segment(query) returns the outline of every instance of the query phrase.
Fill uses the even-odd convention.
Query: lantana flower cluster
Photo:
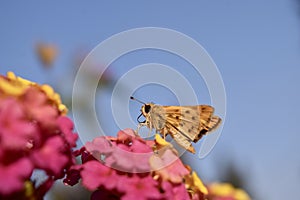
[[[190,167],[182,163],[178,156],[177,152],[170,143],[167,142],[158,135],[155,136],[155,140],[144,140],[135,134],[134,130],[128,129],[118,132],[117,137],[103,136],[96,138],[91,142],[89,142],[82,148],[75,152],[76,156],[81,156],[82,165],[73,165],[68,172],[64,182],[69,185],[74,185],[78,183],[80,179],[84,187],[93,192],[91,198],[92,200],[101,199],[114,199],[129,200],[133,199],[146,200],[191,200],[250,200],[250,197],[243,190],[235,188],[229,184],[214,183],[207,186],[204,185],[196,173],[192,171]]]
[[[207,189],[195,172],[192,171],[190,167],[184,165],[178,157],[176,150],[167,142],[157,135],[155,141],[145,140],[135,135],[134,131],[130,129],[126,129],[122,131],[119,131],[116,138],[105,136],[95,138],[92,142],[88,142],[84,147],[75,153],[81,156],[82,164],[71,167],[64,182],[70,185],[78,183],[79,179],[82,179],[82,185],[93,192],[91,199],[120,199],[124,200],[139,199],[156,199],[160,200],[167,199],[181,200],[190,199],[203,199],[207,193]]]
[[[65,116],[67,109],[61,102],[60,97],[49,85],[40,85],[15,76],[11,71],[5,76],[0,76],[0,187],[0,199],[41,199],[50,188],[55,180],[65,177],[65,171],[76,162],[71,149],[76,146],[77,135],[73,131],[73,124],[71,120]],[[34,170],[43,170],[47,176],[45,180],[37,186],[37,180],[30,179]]]
[[[100,199],[107,200],[113,199],[130,200],[134,199],[143,200],[246,200],[250,200],[250,197],[243,190],[235,188],[229,184],[219,183],[215,183],[205,186],[196,173],[188,166],[183,164],[179,158],[178,153],[171,144],[167,142],[157,134],[154,141],[150,140],[144,140],[135,134],[132,129],[126,129],[118,132],[117,137],[103,136],[96,138],[91,142],[87,142],[85,146],[75,152],[75,155],[81,157],[82,164],[72,166],[67,173],[67,177],[64,180],[64,184],[73,186],[81,180],[82,185],[89,190],[93,192],[91,196],[92,200]]]

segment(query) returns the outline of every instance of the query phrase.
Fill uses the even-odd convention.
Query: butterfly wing
[[[161,132],[163,135],[167,135],[169,133],[176,142],[178,144],[192,153],[195,153],[195,150],[192,145],[190,140],[184,135],[180,131],[176,126],[168,122],[166,122],[165,126],[161,131]]]
[[[166,118],[165,123],[166,130],[163,131],[168,131],[174,139],[178,142],[177,140],[185,140],[181,143],[192,142],[190,141],[196,142],[204,135],[209,132],[217,128],[220,123],[221,123],[221,119],[217,116],[213,115],[214,111],[214,107],[207,105],[201,105],[197,106],[163,106],[165,113]],[[186,149],[187,145],[184,146],[181,144]],[[180,134],[180,136],[177,135]]]

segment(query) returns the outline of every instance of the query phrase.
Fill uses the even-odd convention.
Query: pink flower
[[[15,99],[10,98],[2,100],[0,106],[0,143],[2,148],[25,150],[29,146],[29,141],[34,140],[38,140],[39,136],[35,124],[31,123],[26,120],[26,114],[23,110],[23,107]]]
[[[24,181],[29,177],[32,172],[33,168],[33,166],[29,159],[25,158],[22,158],[8,165],[4,165],[0,164],[0,186],[1,184],[0,191],[0,198],[2,194],[6,195],[10,194],[15,191],[22,190],[24,186]]]
[[[102,164],[98,161],[91,161],[84,164],[83,163],[83,168],[81,172],[82,182],[82,183],[86,188],[90,190],[94,190],[101,186],[102,186],[109,190],[110,189],[116,188],[117,185],[119,181],[115,171],[112,169]]]
[[[50,188],[55,180],[64,176],[68,168],[75,163],[75,158],[72,154],[72,147],[76,146],[77,135],[72,132],[73,126],[72,122],[63,115],[66,111],[64,106],[61,102],[58,94],[55,93],[50,86],[41,86],[16,76],[10,72],[8,77],[0,76],[0,186],[0,199],[24,199],[26,195],[26,199],[42,199],[44,195]],[[31,180],[32,171],[36,169],[45,171],[47,176],[39,186],[34,185],[35,180]]]
[[[48,100],[46,94],[40,91],[39,89],[35,88],[29,88],[26,92],[23,97],[22,102],[30,118],[39,122],[43,122],[42,124],[48,125],[49,124],[54,124],[56,123],[56,119],[58,116],[58,110],[50,104],[49,105]]]
[[[115,150],[111,157],[112,159],[108,159],[107,161],[109,165],[121,171],[132,172],[136,173],[137,172],[149,172],[151,171],[149,163],[149,159],[153,153],[152,148],[143,140],[139,137],[137,137],[132,129],[126,129],[123,131],[118,131],[118,140],[114,141],[118,148],[115,148]]]
[[[72,186],[78,183],[81,177],[80,173],[81,167],[81,165],[73,165],[75,166],[71,166],[68,170],[66,174],[66,176],[64,180],[63,181],[64,184],[67,185]]]
[[[162,196],[157,188],[158,184],[150,175],[143,177],[141,177],[137,175],[134,175],[130,177],[123,176],[123,177],[119,179],[119,186],[118,188],[120,191],[125,193],[126,194],[120,198],[123,200],[130,200],[135,199],[139,200],[156,199],[160,199]]]
[[[115,144],[113,143],[108,139],[104,137],[98,137],[92,140],[94,141],[91,142],[87,142],[85,146],[85,148],[95,156],[103,154],[107,154],[111,153],[114,149],[115,148]]]
[[[45,170],[56,176],[60,176],[61,172],[62,174],[62,168],[63,170],[69,160],[67,156],[66,156],[64,152],[65,150],[65,144],[62,138],[58,136],[56,136],[48,139],[42,147],[32,153],[32,160],[37,167]]]
[[[102,162],[106,165],[110,167],[114,168],[120,171],[133,172],[149,172],[150,170],[149,159],[153,152],[151,147],[147,145],[147,143],[134,135],[134,132],[130,129],[126,129],[128,130],[118,132],[118,137],[114,139],[107,137],[108,138],[102,137],[96,138],[91,142],[87,142],[86,149],[94,155],[96,159]]]
[[[153,155],[150,159],[150,164],[153,170],[155,170],[155,173],[159,175],[164,180],[168,180],[174,183],[181,183],[183,179],[184,176],[189,174],[189,172],[187,168],[183,165],[181,161],[174,153],[171,149],[168,149],[164,151],[162,155]]]
[[[74,127],[73,123],[70,119],[65,116],[59,116],[57,120],[57,125],[58,123],[59,128],[61,131],[61,135],[65,138],[65,142],[71,147],[76,147],[76,142],[79,136],[72,131]]]
[[[106,160],[105,164],[120,171],[122,171],[132,173],[140,173],[147,172],[151,171],[149,163],[149,159],[151,155],[150,153],[144,153],[132,152],[124,150],[120,148],[116,148],[114,152],[111,156],[107,157]],[[120,146],[119,144],[118,147]]]
[[[126,129],[123,131],[119,131],[116,137],[103,137],[96,138],[91,142],[87,142],[86,147],[74,152],[77,156],[81,155],[82,165],[73,166],[68,170],[66,179],[63,181],[67,184],[74,185],[81,177],[83,186],[94,192],[90,199],[116,199],[129,200],[133,199],[148,200],[165,200],[169,199],[182,200],[198,198],[200,200],[204,200],[204,195],[201,189],[200,179],[195,178],[195,173],[191,173],[190,169],[184,166],[177,156],[177,152],[173,147],[162,142],[161,140],[158,145],[157,141],[146,141],[135,135],[131,129]],[[161,148],[158,152],[156,148]],[[155,154],[153,151],[155,148]]]
[[[167,181],[163,181],[162,184],[162,188],[165,192],[165,197],[166,199],[181,200],[189,200],[190,198],[190,197],[186,189],[184,184],[183,183],[179,184],[175,184]]]

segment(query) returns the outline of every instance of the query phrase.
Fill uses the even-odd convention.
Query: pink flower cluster
[[[119,131],[117,137],[101,137],[95,138],[92,142],[88,142],[83,148],[75,152],[76,156],[81,156],[82,164],[72,166],[68,172],[66,179],[64,180],[65,184],[72,185],[77,184],[81,178],[83,186],[93,192],[91,199],[118,199],[127,200],[136,199],[143,200],[152,199],[163,200],[172,199],[176,200],[195,199],[203,199],[203,193],[196,183],[200,179],[195,181],[195,177],[191,175],[190,169],[183,164],[176,154],[174,149],[162,145],[156,141],[147,141],[142,139],[134,134],[133,130],[129,129],[122,130],[124,131]]]
[[[2,79],[3,87],[0,87],[0,187],[0,199],[40,199],[49,189],[55,180],[65,176],[65,170],[75,163],[74,157],[72,153],[72,148],[76,146],[77,134],[72,133],[73,123],[67,117],[61,114],[59,110],[42,90],[37,86],[30,86],[21,94],[15,96],[7,93],[4,86],[11,88],[9,80]],[[35,169],[44,170],[48,177],[43,183],[38,186],[35,184],[35,180],[30,179],[32,174]]]

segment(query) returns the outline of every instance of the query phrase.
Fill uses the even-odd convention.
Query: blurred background
[[[208,156],[201,160],[195,155],[186,154],[182,158],[197,171],[205,183],[217,181],[228,181],[246,190],[253,199],[300,199],[300,159],[299,152],[300,130],[299,126],[300,78],[300,2],[296,0],[261,1],[257,0],[246,2],[227,0],[220,1],[191,1],[187,2],[167,1],[118,1],[103,2],[97,1],[82,2],[66,1],[57,3],[36,1],[17,2],[11,1],[0,1],[0,74],[6,74],[9,70],[31,81],[50,84],[62,95],[63,102],[71,108],[72,85],[78,68],[88,53],[102,41],[117,33],[134,28],[151,26],[169,28],[186,34],[202,45],[208,52],[220,70],[225,85],[227,97],[227,114],[222,134],[216,146]],[[113,136],[118,130],[128,127],[118,127],[114,124],[110,108],[110,99],[113,86],[122,75],[135,66],[151,62],[163,63],[173,67],[185,75],[198,90],[197,95],[201,103],[209,103],[209,94],[201,77],[193,77],[192,67],[179,57],[163,52],[152,50],[143,50],[125,55],[114,62],[105,72],[99,83],[96,102],[97,113],[101,122],[105,124],[104,131]],[[154,85],[147,85],[137,90],[134,95],[143,101],[151,101],[164,105],[173,105],[178,103],[174,95],[168,89]],[[79,192],[82,196],[87,195],[81,187],[65,189],[58,183],[48,195],[47,199],[82,198],[75,191]],[[141,104],[130,102],[130,112],[134,121],[138,115]],[[96,63],[94,69],[101,68],[101,63]],[[128,101],[128,99],[120,99],[120,103]],[[72,111],[68,114],[72,117]]]

